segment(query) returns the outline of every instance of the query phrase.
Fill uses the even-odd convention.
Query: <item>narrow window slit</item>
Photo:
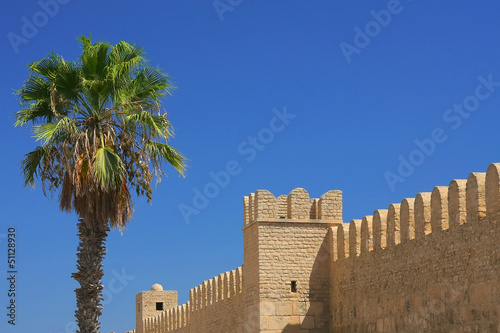
[[[296,291],[297,293],[297,281],[291,281],[291,292],[295,293]]]

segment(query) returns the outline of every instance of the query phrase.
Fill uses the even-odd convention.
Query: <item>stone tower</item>
[[[244,198],[244,266],[243,273],[245,305],[244,333],[265,332],[328,332],[330,276],[330,245],[327,235],[329,228],[342,223],[342,191],[329,191],[319,199],[310,199],[307,190],[297,188],[288,195],[275,198],[269,191],[259,190]]]
[[[141,292],[136,295],[136,325],[137,333],[143,333],[143,319],[144,319],[156,316],[160,314],[164,311],[177,306],[178,304],[178,295],[177,291],[164,291],[162,286],[156,283],[152,286],[150,291],[145,291]]]

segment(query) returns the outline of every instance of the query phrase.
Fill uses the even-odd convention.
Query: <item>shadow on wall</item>
[[[288,324],[282,331],[282,333],[304,333],[308,332],[321,333],[329,333],[329,304],[330,282],[330,267],[331,253],[330,249],[332,245],[327,233],[322,243],[315,259],[308,283],[309,295],[304,295],[305,302],[299,302],[298,310],[299,314],[295,324]],[[300,292],[300,286],[298,286],[297,292]]]

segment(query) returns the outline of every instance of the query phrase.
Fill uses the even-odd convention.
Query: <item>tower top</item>
[[[319,220],[342,223],[342,192],[338,190],[333,190],[324,194],[318,199],[311,199],[308,192],[302,188],[297,188],[291,191],[289,195],[282,195],[276,198],[273,194],[266,190],[257,190],[256,192],[244,197],[244,226],[248,225],[259,219],[274,219],[297,220]]]
[[[156,283],[152,285],[151,290],[152,291],[163,291],[163,287],[160,284]]]

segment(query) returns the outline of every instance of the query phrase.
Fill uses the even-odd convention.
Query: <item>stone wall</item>
[[[170,309],[178,306],[178,298],[177,291],[164,291],[160,285],[154,284],[151,291],[145,291],[141,292],[136,295],[136,323],[140,323],[144,318],[155,317],[164,310]],[[162,310],[157,310],[156,303],[162,303]],[[144,333],[140,324],[137,329],[137,333]]]
[[[332,320],[330,332],[496,332],[500,330],[500,164],[490,164],[487,173],[471,173],[467,180],[453,180],[448,187],[437,187],[431,192],[418,194],[415,199],[405,199],[399,204],[391,204],[387,210],[376,210],[374,214],[331,229],[329,235],[332,244],[331,285],[330,299]]]
[[[190,290],[190,300],[186,303],[163,312],[157,316],[144,319],[142,323],[143,332],[148,333],[162,333],[166,332],[187,333],[196,333],[200,332],[213,333],[228,332],[243,333],[242,284],[242,267],[235,270],[221,274],[213,279],[205,281],[200,285]]]
[[[328,246],[324,243],[330,224],[307,222],[289,222],[258,222],[259,234],[259,286],[260,326],[252,332],[281,333],[285,327],[289,327],[289,332],[295,331],[304,333],[313,332],[327,332],[329,314],[328,309],[330,277],[329,266]]]
[[[371,215],[342,224],[342,192],[330,191],[318,199],[311,199],[305,189],[295,189],[287,196],[274,197],[269,191],[259,190],[244,198],[244,267],[220,275],[191,290],[189,302],[143,321],[137,332],[152,333],[174,332],[179,333],[258,333],[391,332],[500,332],[500,164],[491,164],[486,173],[471,173],[467,180],[452,180],[448,186],[441,186],[376,211]]]

